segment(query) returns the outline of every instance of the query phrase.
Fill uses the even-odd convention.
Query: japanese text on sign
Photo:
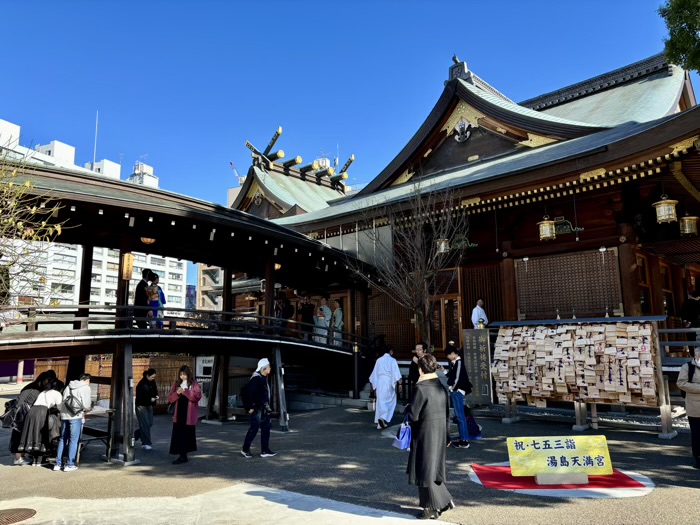
[[[572,437],[520,437],[507,439],[511,471],[513,476],[533,476],[546,473],[584,473],[590,475],[608,475],[613,473],[612,465],[605,436],[574,436]]]

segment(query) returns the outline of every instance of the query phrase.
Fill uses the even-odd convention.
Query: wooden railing
[[[320,327],[293,320],[262,316],[250,310],[216,311],[164,307],[160,308],[148,307],[104,305],[62,305],[58,306],[4,307],[0,311],[13,314],[4,316],[5,326],[0,338],[17,332],[85,330],[109,330],[129,328],[137,329],[137,323],[146,326],[145,331],[207,331],[224,332],[238,335],[249,334],[272,339],[303,340],[310,345],[318,345],[352,354],[355,347],[364,348],[370,344],[370,340],[349,332],[326,330],[325,335]]]

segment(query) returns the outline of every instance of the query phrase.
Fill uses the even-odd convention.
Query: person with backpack
[[[37,397],[34,403],[28,413],[24,424],[20,441],[17,448],[18,452],[30,453],[33,457],[33,466],[40,466],[44,459],[48,454],[50,446],[48,422],[49,410],[60,406],[62,402],[62,396],[59,389],[64,385],[57,380],[52,380]]]
[[[242,396],[245,410],[251,415],[250,425],[245,438],[241,454],[244,458],[248,459],[253,457],[250,451],[251,444],[261,428],[261,458],[268,458],[278,455],[269,448],[271,422],[270,389],[267,378],[271,371],[271,366],[267,357],[259,360],[255,373],[251,377],[250,381],[243,387]]]
[[[700,348],[696,348],[694,354],[694,359],[688,362],[681,367],[676,383],[678,387],[685,395],[685,403],[686,411],[691,433],[691,448],[694,459],[694,467],[700,470],[700,374],[697,369],[700,365]]]
[[[32,462],[32,458],[23,452],[19,452],[18,449],[27,415],[39,395],[56,377],[55,371],[48,370],[41,373],[30,383],[23,387],[18,398],[7,403],[6,406],[6,412],[2,418],[2,424],[3,428],[11,428],[10,445],[10,452],[16,456],[12,465],[19,466],[27,465]]]
[[[85,413],[91,409],[91,391],[90,387],[91,375],[83,373],[78,380],[72,380],[63,392],[63,402],[60,409],[61,417],[61,436],[58,442],[56,462],[53,470],[57,471],[72,472],[79,468],[75,465],[81,434],[85,419]],[[63,468],[63,455],[67,448],[67,462]]]

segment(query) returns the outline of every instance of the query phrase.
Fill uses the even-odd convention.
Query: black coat
[[[255,373],[251,378],[249,385],[249,396],[252,403],[252,408],[256,410],[262,409],[265,405],[269,405],[270,401],[270,395],[269,386],[266,378],[258,373]]]
[[[462,359],[460,358],[453,362],[450,362],[447,374],[447,385],[452,388],[453,391],[462,390],[467,395],[471,393],[472,389],[472,385],[470,381]]]
[[[150,400],[158,396],[158,389],[155,381],[150,381],[144,377],[138,382],[136,389],[136,398],[135,402],[136,406],[155,406],[156,402]]]
[[[409,367],[408,378],[410,384],[415,386],[420,376],[418,364],[414,361],[412,359]]]
[[[448,393],[437,378],[420,381],[416,384],[410,407],[410,418],[412,430],[412,437],[407,469],[409,484],[426,487],[436,482],[443,484],[446,480],[446,448],[448,441],[449,410]]]
[[[148,283],[142,279],[140,280],[135,289],[134,300],[134,306],[149,306],[148,296],[147,298],[146,290]],[[146,317],[146,312],[144,311],[140,313],[137,312],[137,317]]]

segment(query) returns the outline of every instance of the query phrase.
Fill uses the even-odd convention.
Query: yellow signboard
[[[512,476],[534,476],[540,474],[549,474],[584,473],[588,475],[611,475],[613,470],[605,435],[589,436],[519,437],[507,439],[507,443]]]

